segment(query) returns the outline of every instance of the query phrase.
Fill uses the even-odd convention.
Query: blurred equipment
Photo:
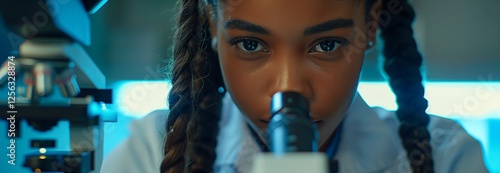
[[[0,72],[1,90],[7,90],[6,100],[2,94],[0,102],[0,111],[4,120],[12,116],[16,117],[16,131],[13,139],[21,137],[19,124],[20,120],[26,120],[31,127],[42,132],[49,130],[60,121],[68,121],[70,125],[70,135],[66,138],[70,140],[71,151],[51,151],[57,142],[51,139],[31,139],[31,148],[47,149],[47,151],[25,155],[23,166],[29,168],[34,172],[65,172],[80,173],[99,172],[102,163],[103,121],[116,121],[116,113],[106,108],[106,104],[111,104],[111,90],[105,89],[106,85],[105,77],[92,60],[83,47],[90,45],[90,20],[89,15],[99,10],[108,0],[1,0],[0,5],[0,26],[2,20],[12,33],[25,39],[18,49],[14,51],[4,63]],[[34,136],[25,136],[29,138],[37,138]],[[20,162],[24,158],[19,158]]]

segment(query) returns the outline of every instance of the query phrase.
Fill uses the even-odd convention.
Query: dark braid
[[[422,58],[416,47],[416,43],[413,37],[412,25],[415,15],[413,8],[408,4],[407,0],[396,0],[399,1],[403,10],[398,14],[392,14],[390,21],[387,26],[381,26],[382,34],[385,44],[383,52],[386,59],[384,65],[385,72],[388,74],[390,85],[397,98],[398,109],[396,112],[397,116],[400,121],[399,134],[402,140],[403,145],[407,152],[408,158],[412,168],[412,172],[417,173],[423,172],[428,173],[433,172],[433,162],[431,153],[430,136],[427,130],[427,126],[429,122],[429,116],[426,112],[428,103],[424,96],[424,91],[420,69],[422,62]],[[382,10],[387,10],[389,1],[395,0],[384,0]]]
[[[223,87],[223,82],[222,75],[217,55],[210,47],[210,36],[208,15],[203,7],[203,14],[200,19],[201,30],[199,32],[201,40],[200,49],[202,50],[200,55],[196,57],[192,62],[193,74],[193,92],[192,90],[195,106],[195,111],[193,114],[193,118],[189,124],[187,132],[188,136],[188,148],[187,153],[189,156],[188,165],[190,173],[194,173],[213,172],[212,168],[216,157],[215,149],[217,142],[216,136],[217,136],[219,128],[218,123],[220,118],[222,103],[222,95],[224,94],[218,92],[219,87]]]
[[[185,160],[184,156],[187,144],[186,133],[187,125],[191,118],[192,110],[192,101],[191,94],[192,88],[191,84],[192,78],[191,64],[190,63],[198,53],[197,33],[197,27],[199,23],[197,14],[198,12],[197,0],[183,0],[181,6],[180,13],[177,20],[178,27],[174,36],[174,52],[173,56],[174,60],[173,69],[171,80],[172,84],[173,85],[168,98],[170,112],[167,121],[166,130],[167,128],[167,138],[164,147],[164,158],[161,165],[160,171],[163,173],[177,173],[184,172],[185,166]]]
[[[164,149],[165,156],[162,162],[161,169],[161,173],[198,172],[212,172],[212,166],[215,160],[215,156],[216,136],[218,132],[218,122],[220,117],[223,93],[218,92],[218,87],[223,87],[223,83],[217,56],[215,52],[208,46],[210,41],[207,14],[199,8],[205,5],[200,4],[198,0],[183,0],[177,22],[178,26],[174,39],[174,59],[172,76],[171,80],[173,85],[169,95],[169,100],[170,112],[167,122],[166,128],[168,133]]]

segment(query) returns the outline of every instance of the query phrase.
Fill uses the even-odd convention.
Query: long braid
[[[213,172],[213,166],[216,156],[215,149],[217,142],[216,136],[217,136],[219,128],[218,123],[220,118],[222,103],[222,97],[223,93],[218,92],[218,89],[224,85],[217,55],[214,51],[210,49],[210,37],[208,16],[205,3],[202,9],[203,13],[200,19],[200,24],[201,28],[199,38],[202,38],[200,46],[201,54],[192,61],[192,67],[194,71],[193,76],[193,96],[196,107],[193,118],[189,124],[187,132],[188,136],[188,148],[187,152],[189,156],[188,169],[190,173],[198,173]]]
[[[180,12],[177,22],[178,27],[174,37],[174,52],[173,56],[174,60],[172,76],[171,81],[173,85],[168,98],[170,112],[168,117],[166,126],[167,132],[167,138],[164,147],[164,158],[161,165],[160,171],[163,173],[177,173],[184,172],[185,168],[185,153],[187,144],[186,131],[189,120],[190,121],[193,107],[191,94],[192,88],[191,84],[192,78],[192,72],[190,63],[199,52],[198,47],[197,26],[199,25],[197,0],[182,0]]]
[[[387,26],[381,26],[382,36],[385,43],[383,52],[385,58],[384,68],[389,77],[390,85],[397,98],[398,109],[396,112],[397,116],[400,121],[399,134],[402,140],[403,145],[407,152],[407,155],[411,165],[412,172],[417,173],[425,172],[426,173],[433,172],[433,167],[432,152],[430,144],[430,136],[427,130],[427,126],[429,122],[429,116],[426,112],[428,103],[424,96],[424,88],[422,85],[422,78],[420,70],[422,62],[422,58],[416,47],[416,43],[413,37],[412,23],[413,23],[415,16],[414,10],[406,0],[397,0],[401,3],[403,12],[391,16],[391,20]],[[387,10],[389,0],[384,0],[382,10]]]
[[[218,92],[219,87],[223,87],[223,81],[216,53],[208,47],[210,41],[209,36],[207,15],[204,10],[200,10],[201,5],[198,0],[183,0],[182,6],[178,20],[178,28],[175,35],[174,60],[172,76],[172,82],[173,86],[169,94],[170,113],[168,118],[166,127],[168,131],[167,140],[164,147],[165,155],[160,171],[164,173],[169,172],[212,172],[215,158],[216,137],[218,133],[218,122],[220,118],[222,103],[222,97],[223,93]]]

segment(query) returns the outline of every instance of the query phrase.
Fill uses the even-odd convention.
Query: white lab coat
[[[339,173],[363,173],[374,172],[389,173],[410,172],[408,160],[397,131],[399,124],[394,112],[385,110],[381,108],[370,108],[361,97],[357,94],[345,118],[337,152],[334,157],[339,161]],[[140,120],[132,122],[130,126],[131,136],[114,150],[105,160],[101,169],[101,173],[158,173],[162,158],[162,150],[165,137],[165,121],[169,111],[155,111]],[[431,116],[428,128],[432,138],[431,146],[435,172],[440,173],[477,173],[488,172],[484,165],[482,149],[478,141],[474,139],[459,125],[451,120],[435,116]],[[218,144],[216,149],[217,157],[214,168],[216,173],[229,172],[235,172],[248,173],[251,168],[253,157],[260,149],[250,134],[242,114],[227,94],[224,100],[223,112],[220,123],[220,132],[218,138]]]

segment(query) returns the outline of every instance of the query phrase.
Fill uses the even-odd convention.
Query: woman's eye
[[[315,45],[311,51],[312,52],[328,53],[333,52],[338,49],[341,45],[342,44],[337,41],[333,40],[325,40],[320,42],[316,45]]]
[[[265,51],[265,47],[257,41],[249,39],[244,39],[246,40],[242,40],[236,43],[235,46],[236,46],[241,50],[245,52],[252,53],[252,52],[256,52]]]

